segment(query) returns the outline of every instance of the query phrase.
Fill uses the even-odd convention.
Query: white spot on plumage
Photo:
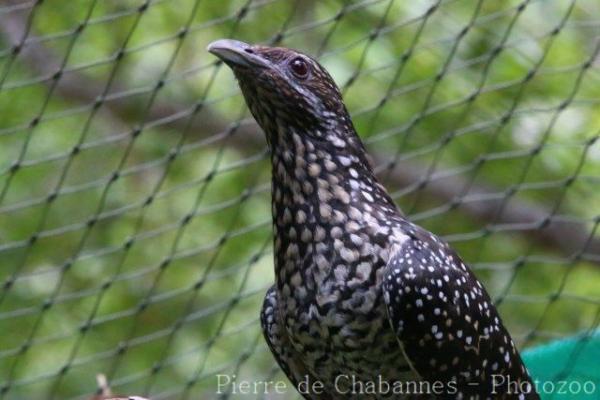
[[[348,249],[347,247],[343,247],[340,252],[340,255],[342,259],[349,263],[356,261],[358,258],[358,253],[354,250]]]
[[[321,171],[321,167],[319,164],[315,163],[311,163],[308,168],[308,172],[310,176],[315,177],[319,176],[319,175]]]

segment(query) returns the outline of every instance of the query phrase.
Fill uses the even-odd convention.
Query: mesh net
[[[319,58],[340,84],[357,129],[365,141],[383,182],[410,218],[451,242],[485,283],[520,348],[575,334],[590,335],[600,322],[600,236],[596,233],[600,217],[600,76],[597,65],[600,5],[594,0],[515,1],[449,0],[410,2],[386,0],[339,1],[285,0],[152,0],[44,2],[40,1],[0,1],[0,398],[88,398],[95,390],[94,374],[105,373],[115,392],[147,394],[156,399],[216,397],[216,374],[224,373],[251,380],[283,379],[261,336],[257,317],[264,292],[273,280],[270,218],[269,165],[265,142],[245,107],[232,74],[204,50],[209,42],[223,37],[298,48]],[[228,387],[220,396],[238,396]]]

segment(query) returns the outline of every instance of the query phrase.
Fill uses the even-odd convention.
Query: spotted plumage
[[[221,40],[211,44],[208,49],[230,66],[235,74],[251,112],[265,132],[271,151],[272,171],[272,202],[275,258],[275,284],[267,293],[260,317],[265,338],[278,363],[294,385],[309,399],[392,398],[496,399],[537,399],[538,395],[529,388],[530,378],[513,343],[485,289],[451,248],[434,235],[411,223],[404,217],[376,178],[335,83],[326,70],[310,57],[290,49],[250,45],[232,40]],[[515,383],[515,390],[505,384],[495,385],[494,374]]]

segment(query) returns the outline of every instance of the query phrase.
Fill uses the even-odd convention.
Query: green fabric
[[[521,354],[531,374],[543,399],[600,399],[600,330],[591,336],[578,336],[553,342],[526,350]]]

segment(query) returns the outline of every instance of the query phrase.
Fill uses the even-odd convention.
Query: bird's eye
[[[308,74],[309,68],[307,62],[303,59],[299,57],[297,57],[291,61],[290,66],[291,70],[293,74],[300,78],[306,78]]]

